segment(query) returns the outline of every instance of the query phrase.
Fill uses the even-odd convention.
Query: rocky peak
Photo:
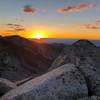
[[[71,45],[76,46],[85,46],[92,47],[96,47],[95,44],[94,45],[91,41],[84,39],[82,39],[77,41],[73,44]]]

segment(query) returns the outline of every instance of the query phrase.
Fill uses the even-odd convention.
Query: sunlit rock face
[[[40,75],[46,72],[47,70],[50,66],[54,59],[57,57],[61,50],[58,49],[60,48],[55,48],[55,45],[49,44],[40,44],[36,43],[24,38],[17,36],[12,36],[8,37],[0,37],[0,77],[8,79],[12,81],[18,81],[27,78],[27,77]]]
[[[74,100],[82,98],[88,96],[88,89],[86,83],[86,82],[83,76],[80,72],[75,66],[76,65],[70,64],[66,64],[62,66],[49,72],[48,73],[34,79],[33,79],[30,81],[22,85],[15,89],[14,89],[3,96],[2,96],[0,100]]]

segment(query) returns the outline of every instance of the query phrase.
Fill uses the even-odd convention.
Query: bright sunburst
[[[34,38],[39,39],[43,38],[44,37],[40,34],[36,34],[34,37]]]

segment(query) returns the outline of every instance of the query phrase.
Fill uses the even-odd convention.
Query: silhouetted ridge
[[[17,35],[13,35],[11,36],[4,36],[7,38],[8,37],[10,37],[15,38],[13,37],[18,38],[23,38],[21,36]]]
[[[72,44],[74,46],[90,46],[88,47],[92,46],[90,47],[95,47],[97,46],[88,40],[84,39],[81,40],[79,40]]]

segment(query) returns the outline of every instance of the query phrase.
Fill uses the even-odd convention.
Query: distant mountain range
[[[53,38],[43,38],[39,40],[35,39],[29,39],[31,40],[44,43],[63,43],[69,45],[70,45],[77,41],[77,39],[65,39],[57,38],[59,39]],[[97,46],[100,46],[100,40],[89,40],[92,42]]]

